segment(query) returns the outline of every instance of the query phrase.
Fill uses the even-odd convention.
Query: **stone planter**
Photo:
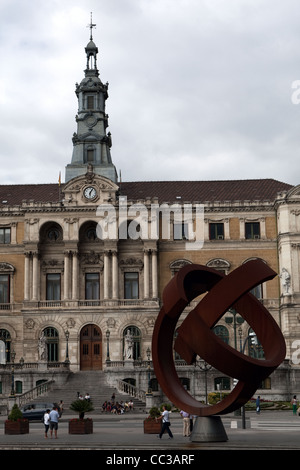
[[[5,423],[5,434],[15,435],[20,434],[25,434],[29,433],[29,421],[25,419],[21,419],[17,421],[6,420]]]
[[[89,434],[93,433],[93,420],[91,419],[71,419],[69,422],[69,434]]]
[[[150,419],[148,418],[144,420],[144,433],[154,434],[158,434],[161,432],[162,422],[161,420],[156,421],[156,419]]]

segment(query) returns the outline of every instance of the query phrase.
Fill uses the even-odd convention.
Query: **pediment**
[[[64,203],[69,205],[76,204],[97,204],[107,202],[114,202],[116,199],[116,194],[119,188],[113,181],[101,175],[96,175],[93,171],[91,164],[86,174],[75,177],[66,183],[63,189],[64,198],[63,199]]]
[[[299,199],[300,201],[300,185],[298,185],[294,187],[287,193],[286,198],[288,200],[292,200],[294,199],[298,201]]]

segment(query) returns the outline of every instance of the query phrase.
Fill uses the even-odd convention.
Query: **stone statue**
[[[129,330],[128,329],[125,337],[124,340],[124,358],[127,359],[133,359],[133,338]]]
[[[39,360],[44,361],[46,362],[48,357],[47,350],[47,346],[46,337],[42,334],[39,339],[38,348],[39,356]]]
[[[281,274],[278,276],[282,279],[281,280],[283,291],[284,294],[288,294],[291,282],[291,278],[286,268],[282,268]]]

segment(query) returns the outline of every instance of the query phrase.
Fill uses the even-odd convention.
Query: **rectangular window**
[[[47,274],[46,283],[46,299],[49,300],[60,300],[61,298],[61,278],[60,274]]]
[[[0,228],[0,244],[9,244],[11,241],[11,229],[9,228]]]
[[[188,239],[188,224],[186,223],[174,223],[174,240],[184,240]]]
[[[88,300],[99,300],[100,296],[99,275],[99,273],[87,273],[85,276],[85,299]]]
[[[262,299],[263,297],[263,295],[262,284],[261,284],[257,286],[252,289],[251,290],[250,292],[258,299]]]
[[[124,274],[124,289],[125,299],[138,299],[139,293],[138,284],[139,278],[139,274],[136,272],[129,272]]]
[[[87,152],[87,162],[89,163],[94,162],[94,149],[88,149]]]
[[[260,223],[258,222],[246,222],[245,225],[245,238],[248,239],[259,239],[260,237]]]
[[[94,109],[94,96],[88,96],[87,99],[87,108],[90,109]]]
[[[212,240],[223,240],[224,238],[224,224],[222,223],[210,223],[209,226],[209,239]]]
[[[4,303],[5,304],[10,303],[9,280],[9,275],[0,275],[0,303]]]

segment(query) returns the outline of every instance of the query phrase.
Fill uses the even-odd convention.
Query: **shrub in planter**
[[[144,433],[156,434],[160,434],[162,424],[161,420],[157,420],[158,417],[160,417],[160,412],[158,408],[158,407],[153,406],[149,411],[149,415],[144,421]]]
[[[17,405],[18,404],[15,404],[12,409],[9,415],[7,420],[5,422],[5,434],[24,434],[29,433],[29,421],[26,419],[24,419],[21,411]]]
[[[69,434],[86,434],[93,433],[93,423],[92,419],[84,419],[85,412],[86,413],[94,410],[93,406],[91,401],[87,400],[76,400],[70,404],[70,409],[79,413],[79,419],[73,419],[69,420]]]

